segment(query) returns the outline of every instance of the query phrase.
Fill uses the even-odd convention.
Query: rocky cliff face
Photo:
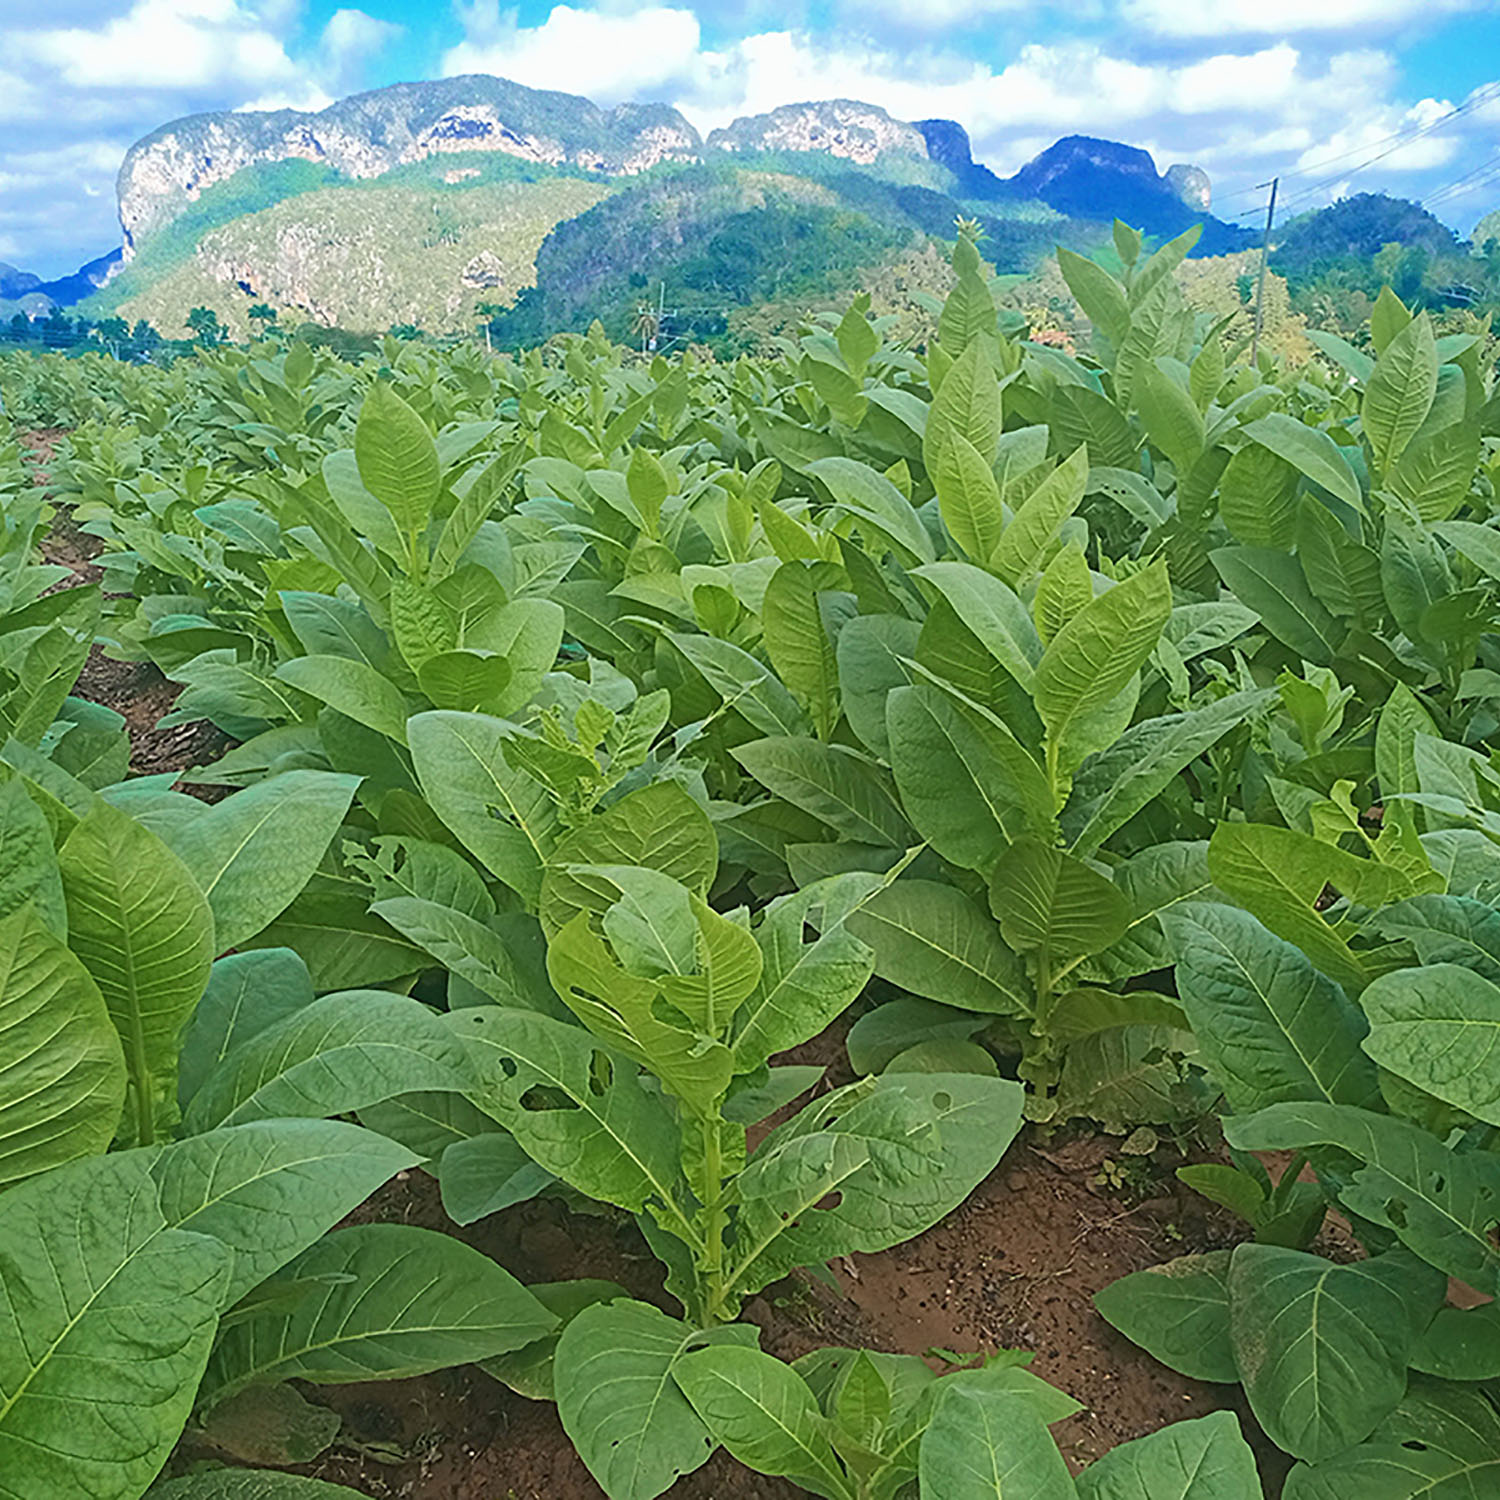
[[[739,119],[729,126],[712,132],[707,143],[709,149],[730,152],[777,151],[820,152],[861,165],[872,165],[883,156],[898,154],[925,160],[929,155],[926,143],[917,127],[895,119],[878,107],[847,99],[783,106],[767,114]]]
[[[450,152],[497,151],[530,161],[612,175],[631,175],[666,160],[696,161],[702,146],[697,131],[675,110],[661,105],[627,105],[604,111],[580,96],[529,89],[486,74],[388,87],[346,99],[314,114],[291,110],[196,115],[164,125],[129,149],[118,178],[119,208],[127,260],[142,238],[170,221],[207,188],[250,166],[297,159],[324,164],[351,178],[374,178],[407,163]]]

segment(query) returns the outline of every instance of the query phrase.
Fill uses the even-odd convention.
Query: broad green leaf
[[[1030,837],[1009,847],[994,868],[989,883],[990,903],[1007,944],[1014,950],[1038,953],[1043,964],[1100,951],[1123,937],[1131,917],[1129,903],[1113,882],[1073,856]]]
[[[779,1359],[747,1345],[720,1344],[695,1350],[674,1362],[673,1378],[715,1441],[756,1473],[789,1477],[804,1489],[833,1500],[853,1500],[854,1494],[837,1461],[811,1390],[795,1371]]]
[[[951,439],[955,434],[965,439],[977,451],[983,463],[993,463],[1002,427],[1000,388],[986,339],[973,339],[948,369],[930,408],[923,443],[923,464],[939,492],[950,477],[955,460]]]
[[[1494,983],[1500,983],[1500,911],[1473,898],[1427,893],[1398,903],[1380,912],[1375,922],[1378,931],[1388,939],[1410,941],[1422,965],[1455,964],[1472,970]]]
[[[560,1421],[583,1461],[610,1500],[652,1500],[710,1458],[715,1442],[677,1385],[673,1371],[688,1352],[703,1343],[753,1345],[757,1334],[751,1326],[734,1325],[703,1333],[640,1302],[620,1300],[583,1309],[563,1330],[555,1354],[554,1379]]]
[[[718,848],[714,829],[705,811],[678,781],[660,781],[635,790],[563,837],[552,852],[542,890],[540,914],[545,931],[555,932],[581,910],[599,914],[618,897],[613,886],[592,879],[582,867],[606,865],[634,865],[661,872],[700,896],[706,894],[718,868]],[[809,740],[820,753],[826,749]]]
[[[239,1044],[312,1002],[315,997],[311,976],[301,958],[288,948],[270,948],[225,956],[214,963],[203,993],[182,1036],[178,1065],[178,1098],[184,1109],[209,1073]]]
[[[965,868],[985,868],[1008,841],[1030,832],[1046,832],[1052,820],[1051,797],[1044,772],[1001,720],[976,708],[968,710],[935,686],[919,684],[895,688],[886,699],[887,737],[893,769],[905,813],[922,836],[943,857]]]
[[[1368,960],[1353,950],[1344,936],[1317,909],[1326,888],[1330,886],[1353,902],[1376,908],[1407,895],[1412,888],[1407,878],[1392,866],[1358,856],[1297,830],[1265,824],[1223,823],[1215,830],[1209,849],[1209,872],[1217,886],[1282,938],[1297,945],[1324,972],[1357,993],[1375,972]]]
[[[1349,1211],[1395,1232],[1403,1244],[1430,1263],[1492,1295],[1500,1284],[1500,1254],[1490,1236],[1500,1212],[1500,1162],[1486,1153],[1455,1153],[1424,1129],[1399,1118],[1344,1106],[1299,1101],[1283,1103],[1225,1122],[1226,1137],[1240,1149],[1304,1151],[1314,1147],[1337,1147],[1365,1164],[1345,1184],[1338,1178],[1338,1197]]]
[[[0,1035],[5,1041],[0,1057],[0,1188],[78,1158],[104,1153],[114,1136],[126,1097],[127,1071],[120,1038],[101,993],[75,955],[39,921],[33,908],[23,907],[0,919]]]
[[[1181,483],[1203,451],[1206,433],[1203,415],[1186,389],[1153,362],[1140,366],[1133,389],[1134,398],[1151,441],[1172,463]]]
[[[1412,1355],[1412,1368],[1445,1380],[1460,1381],[1492,1381],[1500,1377],[1500,1303],[1492,1301],[1470,1308],[1443,1306],[1420,1339]]]
[[[1033,619],[1043,644],[1049,643],[1070,619],[1088,605],[1094,597],[1093,578],[1081,548],[1069,545],[1060,549],[1048,564],[1039,581],[1032,608]]]
[[[820,738],[828,739],[841,713],[836,649],[823,618],[819,597],[828,584],[822,578],[827,566],[794,560],[782,563],[767,585],[761,613],[765,647],[779,678],[809,714]]]
[[[157,838],[124,813],[100,801],[70,834],[58,857],[69,914],[69,945],[96,983],[121,1037],[135,1098],[137,1140],[148,1144],[155,1134],[150,1118],[160,1086],[173,1088],[180,1034],[207,982],[215,948],[215,921],[208,902],[188,866]]]
[[[457,1225],[465,1226],[535,1196],[555,1180],[551,1174],[531,1160],[512,1135],[503,1131],[489,1131],[454,1142],[443,1153],[438,1173],[444,1210]]]
[[[1020,1395],[959,1385],[941,1392],[930,1424],[922,1438],[920,1452],[920,1492],[923,1500],[1072,1500],[1076,1493],[1069,1472],[1043,1418]]]
[[[386,508],[402,533],[412,537],[426,526],[440,492],[442,477],[436,445],[424,421],[385,381],[372,385],[361,407],[355,435],[354,453],[361,481]]]
[[[1419,434],[1402,455],[1388,476],[1389,487],[1412,506],[1423,521],[1430,523],[1445,521],[1460,507],[1468,493],[1481,456],[1481,437],[1476,423],[1464,422]]]
[[[1171,611],[1171,594],[1165,565],[1155,564],[1101,594],[1068,622],[1047,647],[1036,670],[1034,691],[1037,710],[1047,728],[1049,756],[1057,759],[1074,726],[1118,697],[1150,654]]]
[[[1405,1398],[1375,1434],[1374,1439],[1315,1466],[1297,1465],[1288,1478],[1283,1500],[1486,1500],[1500,1480],[1500,1422],[1492,1405],[1480,1391],[1415,1378]]]
[[[907,664],[916,654],[921,627],[914,621],[893,614],[855,615],[840,631],[837,650],[838,668],[845,712],[855,733],[870,751],[889,762],[891,749],[887,725],[887,701],[892,689],[907,685],[912,679],[912,670]],[[764,732],[797,734],[796,728],[771,728]]]
[[[1495,1059],[1500,1043],[1500,987],[1470,969],[1451,963],[1439,963],[1385,974],[1370,985],[1360,999],[1371,1026],[1363,1048],[1378,1064],[1427,1092],[1490,1124],[1500,1124],[1500,1070]]]
[[[1162,913],[1160,920],[1176,968],[1178,996],[1198,1039],[1203,1064],[1224,1092],[1231,1109],[1240,1114],[1283,1101],[1319,1100],[1372,1108],[1379,1097],[1374,1067],[1359,1047],[1367,1029],[1363,1016],[1334,983],[1316,971],[1300,950],[1269,931],[1248,913],[1226,905],[1188,902]]]
[[[463,649],[441,652],[428,656],[418,670],[418,681],[422,691],[438,709],[465,712],[496,710],[512,679],[511,667],[505,657],[496,654]],[[391,736],[404,742],[405,723],[403,718],[400,736]]]
[[[224,1292],[225,1306],[235,1303],[359,1205],[399,1171],[417,1164],[416,1154],[369,1130],[343,1122],[306,1119],[270,1119],[219,1129],[168,1145],[150,1166],[159,1189],[162,1214],[172,1228],[212,1236],[233,1252],[233,1267]]]
[[[1243,447],[1230,459],[1220,482],[1220,515],[1237,542],[1247,546],[1290,551],[1296,538],[1298,469],[1267,447],[1252,443]]]
[[[1130,313],[1124,293],[1117,281],[1100,265],[1064,247],[1057,249],[1058,265],[1074,297],[1091,323],[1112,344],[1118,347],[1130,327]]]
[[[424,795],[433,810],[481,864],[529,903],[539,900],[543,869],[559,831],[556,807],[541,784],[506,758],[505,743],[511,728],[505,721],[480,714],[435,711],[414,716],[407,726],[412,759]]]
[[[321,1480],[268,1470],[218,1469],[156,1483],[147,1493],[150,1500],[363,1500],[361,1492]]]
[[[1284,413],[1276,412],[1246,424],[1243,429],[1244,435],[1292,465],[1307,478],[1357,511],[1363,511],[1363,499],[1356,475],[1337,444],[1327,434]]]
[[[309,770],[290,770],[231,796],[206,810],[172,837],[171,846],[207,896],[213,912],[215,945],[220,952],[242,946],[282,913],[311,877],[344,819],[359,780],[357,776]]]
[[[756,987],[743,1003],[735,1020],[733,1043],[736,1075],[752,1073],[775,1054],[812,1038],[852,1004],[867,983],[874,964],[873,953],[854,933],[852,923],[882,888],[881,877],[849,873],[815,882],[770,903],[754,933],[763,960]],[[819,935],[809,941],[805,935],[808,925],[816,925]]]
[[[663,1100],[640,1086],[632,1066],[580,1027],[524,1011],[482,1005],[453,1015],[452,1033],[463,1041],[480,1082],[467,1091],[475,1103],[509,1129],[533,1160],[586,1195],[637,1213],[653,1198],[675,1212],[681,1228],[682,1180],[677,1129]]]
[[[713,690],[764,735],[800,736],[809,733],[810,721],[799,703],[768,667],[735,644],[709,636],[674,634],[670,638]]]
[[[1239,600],[1257,611],[1269,632],[1306,660],[1329,666],[1338,655],[1345,631],[1313,593],[1297,560],[1286,552],[1261,547],[1224,547],[1210,554],[1215,568]]]
[[[1372,309],[1370,324],[1371,341],[1377,355],[1383,353],[1397,335],[1411,323],[1413,314],[1388,284],[1381,287]],[[1370,369],[1362,378],[1366,382],[1373,371],[1373,361]]]
[[[1365,387],[1361,407],[1362,426],[1371,451],[1373,471],[1381,479],[1401,456],[1427,417],[1437,392],[1439,361],[1430,319],[1424,315],[1410,321],[1384,348]]]
[[[990,554],[990,566],[1008,583],[1016,587],[1037,568],[1047,548],[1084,497],[1089,470],[1087,448],[1080,446],[1055,470],[1044,479],[1019,508]]]
[[[965,563],[940,562],[915,570],[916,575],[932,583],[949,603],[962,622],[1010,677],[1028,691],[1032,690],[1036,668],[1043,655],[1041,642],[1024,604],[1009,586],[981,569]]]
[[[988,1014],[1026,1015],[1032,1007],[1031,993],[1020,958],[1002,942],[993,920],[969,897],[952,886],[904,877],[885,889],[847,919],[848,930],[871,949],[876,974],[914,995]]]
[[[158,1474],[191,1412],[198,1383],[208,1358],[231,1268],[231,1252],[215,1238],[169,1227],[158,1205],[149,1150],[76,1161],[5,1192],[0,1228],[0,1492],[9,1500],[51,1500],[82,1494],[107,1500],[133,1500]]]
[[[873,763],[842,745],[827,745],[812,739],[783,737],[757,740],[737,747],[733,753],[742,766],[771,792],[818,818],[845,838],[863,843],[902,847],[911,842],[910,827],[883,775]]]
[[[1173,1423],[1142,1438],[1119,1445],[1084,1470],[1078,1481],[1079,1500],[1261,1500],[1262,1490],[1254,1453],[1242,1436],[1238,1419],[1232,1412],[1220,1411],[1198,1420]]]
[[[993,556],[1001,543],[1004,518],[999,490],[990,464],[960,431],[947,436],[944,451],[944,461],[937,472],[937,489],[940,512],[945,525],[966,556],[982,565]]]
[[[952,1211],[995,1165],[1019,1129],[1023,1089],[1013,1082],[970,1074],[902,1074],[858,1083],[819,1099],[768,1135],[739,1179],[742,1200],[735,1290],[750,1294],[795,1268],[853,1253],[870,1253],[912,1238]],[[823,1207],[830,1194],[838,1194],[836,1202]]]
[[[1390,1415],[1406,1392],[1406,1370],[1414,1339],[1411,1282],[1420,1263],[1391,1256],[1340,1266],[1311,1255],[1270,1245],[1242,1244],[1233,1252],[1229,1278],[1232,1331],[1236,1360],[1252,1411],[1269,1436],[1284,1450],[1311,1463],[1333,1457],[1366,1438]],[[1442,1290],[1440,1276],[1426,1316],[1435,1312]]]
[[[1236,726],[1268,708],[1277,700],[1273,689],[1237,692],[1190,712],[1147,718],[1120,737],[1114,744],[1084,763],[1075,777],[1070,798],[1060,818],[1073,854],[1085,858],[1095,853],[1107,839],[1168,786],[1194,760]]]
[[[229,1053],[200,1086],[185,1114],[184,1127],[193,1134],[222,1125],[282,1117],[324,1117],[348,1112],[399,1094],[423,1090],[465,1090],[473,1082],[464,1048],[438,1015],[414,999],[381,991],[353,990],[327,995],[258,1032]]]
[[[1094,1302],[1104,1319],[1167,1366],[1194,1379],[1229,1384],[1240,1380],[1230,1333],[1229,1270],[1231,1251],[1217,1251],[1187,1256],[1117,1279],[1095,1294]]]
[[[557,1321],[516,1279],[488,1257],[448,1235],[403,1224],[372,1223],[339,1230],[316,1242],[266,1283],[266,1289],[305,1283],[309,1289],[289,1304],[273,1301],[223,1332],[206,1372],[200,1400],[209,1407],[253,1383],[293,1378],[322,1385],[408,1377],[493,1356],[520,1347],[545,1334]]]
[[[61,938],[66,936],[66,909],[53,842],[46,818],[19,777],[11,777],[0,783],[0,917],[7,917],[30,901],[41,923]]]
[[[825,484],[840,506],[872,527],[896,547],[903,562],[932,562],[936,555],[932,539],[905,495],[885,476],[865,464],[849,458],[834,457],[820,460],[809,466],[809,471]]]

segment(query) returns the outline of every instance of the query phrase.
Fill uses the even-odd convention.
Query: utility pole
[[[1273,227],[1279,177],[1273,177],[1269,184],[1270,192],[1262,248],[1262,255],[1258,278],[1253,333],[1250,355],[1251,369],[1257,368],[1258,350],[1263,325],[1264,297],[1270,236]]]

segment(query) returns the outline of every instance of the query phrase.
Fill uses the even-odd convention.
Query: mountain
[[[8,316],[21,311],[28,316],[43,316],[55,309],[71,307],[96,293],[116,271],[122,260],[122,250],[117,248],[89,262],[70,275],[47,281],[33,273],[21,271],[5,263],[0,263],[0,315]]]
[[[1202,222],[1202,253],[1240,247],[1251,237],[1207,215],[1208,179],[1194,167],[1161,174],[1143,150],[1070,136],[1006,179],[974,160],[967,133],[953,121],[904,122],[867,103],[842,99],[791,105],[700,135],[676,110],[657,104],[602,109],[586,99],[479,75],[400,85],[354,96],[313,113],[288,110],[197,115],[166,124],[131,147],[118,174],[123,264],[81,310],[91,317],[114,313],[177,333],[189,308],[208,305],[235,334],[247,332],[249,307],[264,302],[295,319],[369,330],[409,323],[437,332],[472,328],[481,307],[509,308],[500,325],[537,337],[602,316],[613,332],[632,322],[649,286],[695,328],[720,327],[741,308],[833,294],[885,266],[895,275],[960,216],[979,218],[987,234],[986,253],[1000,272],[1028,271],[1057,240],[1085,249],[1102,242],[1116,214],[1163,237]]]

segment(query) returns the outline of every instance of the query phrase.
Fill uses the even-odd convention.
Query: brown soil
[[[1034,1371],[1081,1401],[1085,1409],[1053,1430],[1075,1471],[1113,1447],[1171,1422],[1231,1406],[1260,1454],[1268,1497],[1278,1494],[1286,1462],[1259,1434],[1237,1390],[1187,1380],[1162,1367],[1107,1325],[1093,1309],[1092,1294],[1119,1277],[1189,1252],[1232,1245],[1243,1233],[1236,1220],[1178,1184],[1171,1170],[1185,1159],[1163,1145],[1152,1160],[1132,1158],[1134,1196],[1127,1199],[1104,1186],[1100,1171],[1120,1143],[1099,1134],[1045,1140],[1028,1132],[966,1203],[925,1235],[881,1254],[853,1256],[836,1270],[837,1290],[802,1274],[752,1299],[744,1315],[762,1329],[762,1347],[788,1360],[827,1343],[923,1355],[936,1348],[968,1353],[1018,1347],[1035,1352]],[[602,1493],[574,1453],[551,1406],[519,1397],[474,1367],[404,1381],[303,1389],[309,1398],[339,1411],[345,1425],[333,1449],[299,1471],[342,1483],[379,1500],[600,1500]],[[527,1282],[606,1276],[671,1312],[658,1267],[633,1224],[621,1216],[576,1214],[549,1198],[527,1203],[459,1231],[446,1219],[433,1178],[404,1172],[354,1215],[354,1221],[404,1221],[456,1233]],[[126,715],[136,774],[182,769],[213,757],[223,746],[209,726],[156,729],[178,691],[148,664],[113,662],[94,649],[77,691]],[[786,1482],[754,1475],[721,1454],[670,1490],[674,1500],[793,1500],[804,1493]],[[97,542],[75,530],[64,511],[55,522],[47,556],[74,568],[79,584],[97,579]],[[788,1059],[831,1063],[829,1083],[841,1082],[843,1024]],[[49,461],[58,431],[21,435],[39,470]],[[206,1457],[189,1439],[178,1453],[178,1466]]]
[[[220,756],[230,742],[207,720],[168,728],[158,728],[158,721],[169,712],[182,688],[168,681],[152,663],[109,659],[96,644],[91,649],[74,691],[77,695],[115,710],[125,718],[132,749],[130,767],[132,775],[150,775],[202,765]],[[99,582],[103,575],[94,560],[103,549],[101,542],[74,526],[70,506],[57,506],[42,550],[47,561],[69,567],[74,575],[55,587],[68,588]],[[48,484],[48,467],[65,429],[50,429],[19,434],[19,442],[39,487]]]

